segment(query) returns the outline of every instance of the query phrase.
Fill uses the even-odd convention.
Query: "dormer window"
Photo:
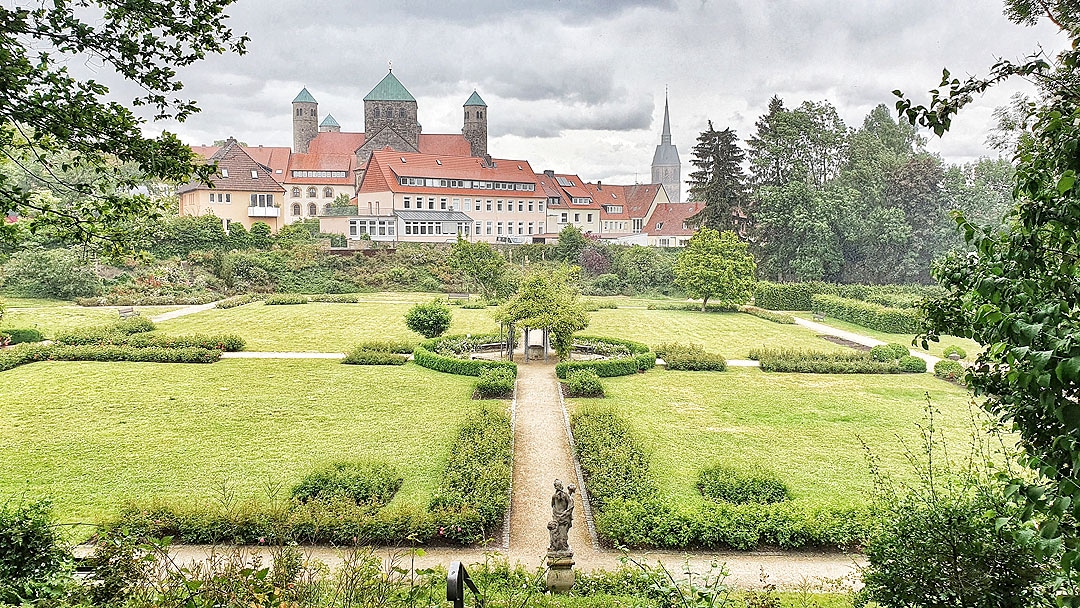
[[[657,230],[661,230],[663,226],[663,222],[657,222],[656,225],[655,229]]]

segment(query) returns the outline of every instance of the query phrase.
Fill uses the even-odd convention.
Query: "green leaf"
[[[1080,355],[1060,362],[1057,366],[1055,372],[1059,380],[1063,382],[1076,381],[1080,378]]]
[[[1064,194],[1068,191],[1072,189],[1075,183],[1076,179],[1075,173],[1071,170],[1070,170],[1063,173],[1057,184],[1057,189],[1060,194]]]

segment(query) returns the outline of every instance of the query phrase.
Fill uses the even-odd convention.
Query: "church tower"
[[[682,202],[681,191],[681,166],[677,149],[671,142],[671,134],[667,94],[665,94],[665,103],[663,127],[660,144],[656,147],[651,167],[652,183],[660,183],[664,186],[670,201],[675,202]]]
[[[417,101],[394,75],[391,70],[364,98],[365,148],[378,149],[388,146],[396,150],[414,152],[419,151],[419,138],[421,127],[417,119]],[[368,146],[369,141],[374,147]]]
[[[482,99],[475,90],[464,104],[464,125],[462,131],[464,138],[469,142],[471,150],[471,157],[484,158],[488,152],[487,104]]]
[[[293,110],[293,151],[297,153],[307,153],[311,142],[317,135],[319,131],[318,110],[318,104],[305,87],[292,102]]]

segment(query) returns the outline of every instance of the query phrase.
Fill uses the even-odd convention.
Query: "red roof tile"
[[[320,132],[309,144],[308,154],[334,154],[339,155],[354,154],[356,150],[362,146],[365,140],[365,133],[329,132]]]
[[[464,136],[459,134],[421,134],[419,137],[419,152],[425,154],[468,157],[471,156],[471,146]]]
[[[245,148],[232,141],[214,152],[207,160],[217,163],[219,170],[212,178],[214,188],[221,190],[236,190],[252,192],[282,192],[283,188],[274,176],[270,167],[256,161],[248,152],[252,148]],[[207,189],[207,185],[191,182],[180,187],[178,192],[185,192],[193,190]]]
[[[688,203],[670,203],[658,204],[654,211],[647,219],[644,231],[651,236],[692,236],[697,230],[693,228],[684,228],[684,223],[686,219],[703,209],[705,205],[700,202],[692,202]],[[656,228],[659,223],[660,228]]]
[[[544,196],[539,187],[534,191],[450,188],[422,186],[401,186],[398,177],[410,177],[527,183],[537,184],[536,176],[528,162],[521,160],[494,159],[491,167],[484,166],[483,159],[473,157],[445,156],[398,152],[387,148],[372,153],[359,193],[375,192],[434,193],[454,195],[507,196],[526,196],[531,197]]]

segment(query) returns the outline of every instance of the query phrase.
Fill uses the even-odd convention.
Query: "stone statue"
[[[551,543],[548,549],[549,552],[569,552],[568,536],[573,520],[574,501],[573,495],[576,490],[575,484],[569,484],[565,491],[561,480],[555,479],[554,484],[555,491],[551,500],[553,519],[548,527],[550,535]]]

